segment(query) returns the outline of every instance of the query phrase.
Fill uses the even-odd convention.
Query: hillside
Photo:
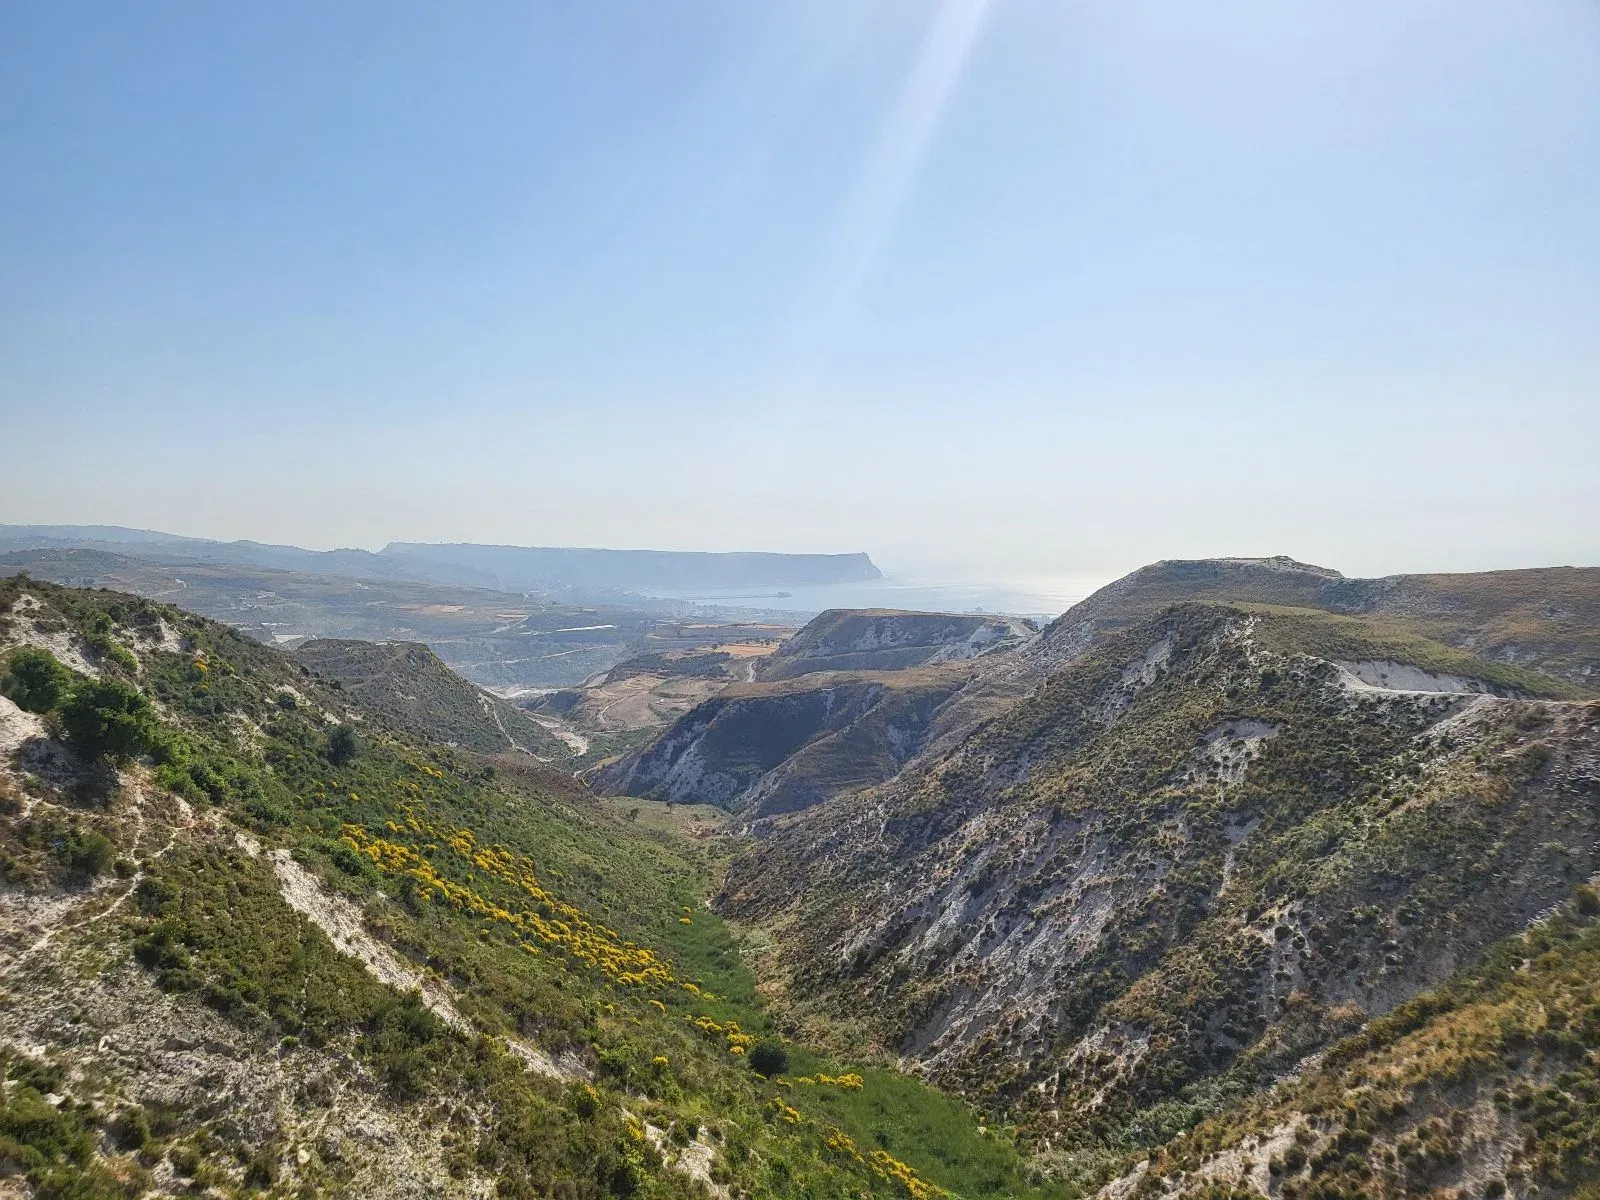
[[[654,649],[665,641],[658,632],[641,642],[641,652],[623,660],[600,678],[586,681],[583,687],[528,697],[520,702],[534,712],[564,718],[586,735],[600,738],[620,734],[637,739],[648,737],[735,682],[749,682],[755,677],[759,665],[791,629],[763,625],[716,632],[695,646]]]
[[[0,1185],[8,1194],[84,1198],[172,1195],[669,1197],[806,1194],[930,1198],[936,1185],[969,1197],[1027,1194],[1024,1166],[1009,1138],[980,1128],[969,1110],[902,1076],[834,1061],[777,1040],[729,934],[704,904],[714,850],[614,812],[522,756],[489,758],[420,739],[288,655],[169,605],[17,578],[0,581],[0,1071]]]
[[[977,614],[948,614],[871,609],[863,610],[829,610],[814,618],[759,668],[762,679],[789,679],[809,672],[861,670],[888,671],[967,660],[1012,649],[1032,637],[1037,630],[1019,619]]]
[[[1001,717],[1102,640],[1181,601],[1241,603],[1261,612],[1268,628],[1295,639],[1294,649],[1338,661],[1369,652],[1376,663],[1400,660],[1443,675],[1474,674],[1489,692],[1574,699],[1597,694],[1583,685],[1600,660],[1600,572],[1559,569],[1456,576],[1398,576],[1383,580],[1349,580],[1335,571],[1282,558],[1162,562],[1139,570],[1091,595],[1039,633],[1020,620],[976,614],[934,614],[876,610],[832,610],[817,616],[754,670],[757,682],[798,681],[794,688],[720,691],[682,715],[667,731],[602,768],[593,781],[603,791],[717,806],[764,816],[803,808],[850,789],[881,783],[921,756],[952,753],[984,723]],[[942,669],[936,686],[919,679],[913,694],[903,687],[920,667]],[[873,672],[870,686],[847,685],[856,671]],[[892,708],[874,708],[892,696]]]
[[[1600,895],[1583,888],[1523,934],[1495,945],[1480,964],[1439,989],[1410,1001],[1335,1045],[1300,1076],[1267,1093],[1242,1099],[1152,1154],[1129,1156],[1127,1168],[1100,1191],[1105,1200],[1162,1196],[1275,1195],[1287,1198],[1334,1196],[1593,1194],[1600,1155],[1596,1121],[1600,1082],[1594,1050],[1600,1031],[1594,986],[1600,975]]]
[[[752,818],[804,809],[842,791],[879,783],[893,776],[929,743],[943,705],[971,680],[973,662],[1005,655],[1036,634],[1032,626],[1018,619],[978,614],[949,614],[875,610],[826,610],[765,656],[748,656],[745,680],[701,682],[704,699],[675,720],[665,732],[597,771],[592,781],[600,791],[685,803],[709,803]]]
[[[878,783],[891,777],[925,745],[937,710],[965,681],[965,673],[927,669],[901,672],[824,672],[786,681],[731,684],[690,710],[659,737],[599,769],[591,779],[597,791],[684,803],[709,803],[747,817],[764,817],[805,808],[843,791]]]
[[[455,746],[487,754],[520,751],[548,760],[565,760],[571,748],[551,735],[522,710],[478,688],[450,670],[428,647],[415,643],[320,639],[305,642],[293,653],[320,678],[335,682],[365,707],[382,715],[392,728],[426,742]]]
[[[1524,675],[1515,689],[1484,679],[1502,669],[1435,643],[1433,657],[1453,656],[1454,674],[1392,659],[1403,643],[1386,627],[1299,610],[1182,605],[1105,635],[1033,693],[948,750],[918,761],[890,782],[786,818],[728,869],[718,910],[760,930],[771,954],[761,970],[791,1019],[823,1036],[882,1048],[1024,1129],[1030,1145],[1067,1175],[1120,1160],[1105,1148],[1155,1146],[1294,1068],[1305,1057],[1456,976],[1600,869],[1600,705],[1566,699],[1570,685]]]
[[[1172,560],[1144,567],[1116,581],[1077,604],[1047,629],[1032,652],[1053,668],[1081,651],[1096,635],[1128,625],[1175,603],[1251,603],[1366,616],[1389,631],[1439,642],[1488,661],[1523,667],[1590,688],[1600,681],[1600,568],[1562,567],[1498,572],[1392,576],[1375,579],[1348,579],[1336,571],[1280,557],[1263,559]]]
[[[638,799],[604,800],[527,756],[443,745],[478,693],[414,646],[323,646],[341,676],[170,605],[16,578],[0,581],[0,1183],[40,1197],[174,1194],[683,1196],[1080,1197],[1126,1200],[1250,1193],[1281,1200],[1429,1194],[1561,1197],[1597,1183],[1595,995],[1600,994],[1600,706],[1571,682],[1424,637],[1381,614],[1331,613],[1289,593],[1232,604],[1183,604],[1103,626],[1071,660],[964,730],[947,723],[953,704],[1032,655],[1039,644],[901,670],[822,671],[732,683],[624,763],[669,800],[686,779],[724,789],[737,821]],[[735,661],[696,632],[638,659],[639,678],[696,678]],[[716,834],[743,823],[759,841]]]

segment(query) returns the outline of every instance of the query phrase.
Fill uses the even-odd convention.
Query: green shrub
[[[359,741],[354,727],[347,723],[341,723],[330,732],[325,755],[334,766],[343,766],[355,757],[359,751]]]
[[[62,725],[69,739],[90,757],[119,761],[155,752],[161,744],[161,731],[155,712],[148,699],[136,689],[114,680],[88,680],[75,689],[61,710]]]
[[[120,1111],[109,1129],[114,1143],[121,1149],[126,1151],[141,1150],[152,1141],[152,1131],[148,1117],[142,1109],[137,1107],[131,1107]]]
[[[114,625],[110,616],[102,611],[95,611],[88,617],[84,634],[86,642],[104,659],[116,663],[131,674],[137,671],[138,663],[134,656],[114,638]]]
[[[115,847],[105,835],[94,830],[75,832],[58,844],[57,851],[62,860],[74,874],[89,878],[100,876],[110,868],[115,858]]]
[[[1592,917],[1600,914],[1600,895],[1593,886],[1581,883],[1575,890],[1575,901],[1578,912],[1585,917]]]
[[[775,1038],[763,1038],[750,1050],[749,1059],[751,1069],[766,1077],[781,1074],[789,1069],[789,1052],[781,1041]]]
[[[0,690],[21,708],[31,712],[44,713],[59,709],[67,699],[78,676],[56,660],[49,651],[34,647],[23,647],[13,653]]]

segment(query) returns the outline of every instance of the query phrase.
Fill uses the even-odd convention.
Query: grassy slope
[[[1334,589],[1333,608],[1349,602],[1354,610],[1383,616],[1419,636],[1469,649],[1483,658],[1520,664],[1592,689],[1600,684],[1600,568],[1555,567],[1513,571],[1401,576],[1365,582],[1347,599]]]
[[[711,852],[701,844],[639,828],[572,786],[394,734],[368,731],[349,762],[330,762],[323,707],[343,714],[350,698],[309,678],[291,658],[189,614],[122,596],[0,582],[0,612],[25,585],[76,630],[104,611],[121,631],[164,621],[185,638],[182,652],[145,651],[133,680],[161,703],[167,739],[155,777],[221,823],[219,836],[183,838],[149,872],[113,928],[165,989],[210,1007],[244,1029],[275,1030],[290,1041],[351,1055],[402,1104],[477,1104],[488,1121],[458,1143],[461,1168],[497,1177],[501,1195],[538,1195],[559,1183],[564,1195],[689,1193],[684,1175],[660,1169],[623,1110],[668,1129],[703,1125],[715,1131],[719,1175],[756,1195],[914,1194],[918,1186],[867,1162],[876,1147],[963,1196],[1020,1192],[1021,1160],[1007,1142],[980,1131],[968,1110],[916,1082],[869,1071],[860,1092],[823,1085],[776,1086],[747,1070],[731,1033],[697,1028],[687,1017],[759,1031],[769,1023],[728,931],[704,906]],[[37,1182],[60,1181],[76,1195],[118,1195],[138,1186],[142,1162],[198,1160],[199,1177],[231,1191],[265,1180],[273,1150],[200,1111],[172,1112],[136,1155],[96,1155],[83,1140],[109,1119],[111,1100],[43,1122],[34,1119],[38,1095],[67,1085],[57,1078],[26,1080],[35,1060],[7,1059],[11,1079],[0,1128]],[[478,1033],[465,1037],[368,976],[286,908],[263,861],[245,854],[225,831],[245,828],[267,848],[282,845],[364,908],[370,926],[450,985]],[[570,1048],[595,1073],[595,1091],[525,1073],[496,1044],[503,1034],[530,1039],[552,1053]],[[634,985],[582,955],[606,957],[625,941],[647,949],[657,977]],[[52,850],[18,843],[5,846],[17,882],[44,887],[49,872],[22,870]],[[102,809],[76,812],[123,847],[128,834]],[[523,914],[563,923],[547,938],[507,918]],[[854,1138],[855,1152],[827,1144],[836,1127]],[[337,1190],[335,1179],[301,1176],[307,1190]],[[798,1056],[809,1069],[845,1069]],[[286,685],[306,701],[283,703]],[[537,899],[517,879],[537,879]]]

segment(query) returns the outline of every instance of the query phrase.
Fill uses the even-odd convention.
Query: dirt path
[[[521,744],[511,735],[506,727],[501,713],[497,704],[488,696],[480,694],[479,699],[485,710],[493,719],[499,731],[513,750],[523,753],[545,762],[549,761]]]
[[[166,842],[158,849],[141,859],[135,860],[136,870],[126,881],[98,884],[79,897],[65,898],[61,903],[51,904],[43,897],[45,903],[33,909],[31,924],[46,923],[39,937],[4,965],[6,972],[14,971],[50,945],[57,936],[94,926],[123,907],[146,877],[147,867],[163,857],[171,850],[180,834],[197,825],[191,806],[180,797],[175,797],[180,820],[172,826]],[[129,784],[134,790],[135,847],[142,837],[147,824],[144,811],[149,799],[139,784]],[[109,904],[85,916],[79,915],[109,894],[115,895]],[[27,917],[30,909],[24,908],[17,915]]]

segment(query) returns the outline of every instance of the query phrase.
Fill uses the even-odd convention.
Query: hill
[[[807,807],[844,790],[872,785],[891,777],[928,744],[942,706],[970,680],[972,661],[1009,652],[1036,633],[1030,624],[1017,619],[977,614],[948,614],[879,610],[829,610],[817,616],[769,655],[749,658],[747,680],[727,683],[682,715],[662,734],[595,772],[592,781],[600,791],[684,803],[708,803],[756,819]]]
[[[1407,634],[1461,649],[1480,659],[1530,669],[1588,688],[1600,681],[1600,568],[1561,567],[1497,572],[1392,576],[1375,579],[1349,579],[1332,570],[1280,557],[1263,559],[1171,560],[1141,568],[1086,598],[1048,628],[1033,652],[1052,665],[1067,661],[1102,632],[1125,626],[1177,602],[1248,603],[1312,609],[1369,617],[1395,634]]]
[[[294,654],[320,678],[334,681],[369,709],[381,714],[393,728],[427,742],[456,746],[487,754],[520,751],[548,760],[569,758],[571,749],[546,731],[524,711],[480,689],[450,670],[428,647],[414,642],[382,643],[349,640],[319,639],[303,643]]]
[[[1142,1146],[1152,1149],[1291,1074],[1306,1057],[1459,977],[1600,870],[1600,704],[1570,699],[1570,684],[1523,675],[1515,688],[1491,681],[1502,667],[1353,618],[1289,608],[1181,605],[1105,633],[1031,694],[950,746],[932,749],[889,782],[780,820],[729,868],[717,907],[760,931],[771,952],[761,971],[791,1021],[841,1044],[877,1045],[1022,1129],[1028,1143],[1066,1178],[1095,1179]],[[1523,1083],[1542,1087],[1541,1067],[1518,1063]],[[1418,663],[1395,659],[1407,645],[1428,651]]]
[[[1102,601],[1091,637],[1052,667],[1068,618],[1023,645],[952,662],[733,681],[675,757],[658,744],[624,760],[671,783],[684,762],[720,763],[758,840],[739,840],[708,810],[598,798],[525,754],[482,754],[434,739],[470,711],[459,690],[407,691],[408,672],[438,683],[440,667],[402,647],[355,647],[346,687],[291,654],[164,603],[13,577],[0,584],[0,1167],[21,1195],[92,1197],[153,1194],[778,1196],[1160,1198],[1586,1195],[1598,1184],[1600,996],[1600,707],[1578,683],[1425,636],[1390,612],[1335,611],[1295,593],[1316,569],[1267,567],[1288,590],[1129,615]],[[640,658],[640,678],[698,678],[736,661],[692,630]],[[1538,609],[1517,572],[1505,608],[1474,600],[1472,629],[1530,610],[1542,637],[1567,609]]]
[[[1350,580],[1332,570],[1281,558],[1162,562],[1139,570],[1091,595],[1037,634],[1026,621],[980,614],[933,614],[875,610],[833,610],[820,614],[755,669],[758,682],[796,681],[795,688],[728,688],[689,710],[662,734],[599,770],[593,781],[603,791],[719,806],[763,816],[796,810],[850,789],[881,783],[921,756],[951,753],[987,721],[998,719],[1102,640],[1178,602],[1224,602],[1258,609],[1278,634],[1297,638],[1295,649],[1353,663],[1351,669],[1381,681],[1387,661],[1423,665],[1430,673],[1471,675],[1495,693],[1572,699],[1596,694],[1583,685],[1600,666],[1600,638],[1585,621],[1600,621],[1600,572],[1560,569],[1459,576],[1398,576],[1385,580]],[[904,674],[918,667],[942,669],[937,682]],[[853,671],[873,672],[870,681],[850,683]]]
[[[285,653],[166,604],[12,577],[0,582],[0,1072],[0,1160],[8,1193],[90,1199],[157,1194],[560,1197],[821,1194],[929,1199],[936,1185],[968,1197],[1031,1194],[1017,1149],[959,1103],[882,1069],[852,1067],[779,1040],[729,934],[705,903],[715,849],[628,819],[522,756],[490,758],[422,739]]]
[[[729,685],[685,714],[658,738],[601,767],[591,778],[597,791],[684,803],[708,803],[753,818],[802,809],[845,790],[871,785],[890,778],[925,745],[936,710],[965,682],[965,673],[929,670],[890,673],[827,672],[784,681]]]
[[[666,629],[653,632],[639,643],[639,651],[616,665],[600,678],[587,680],[582,687],[528,697],[520,702],[536,712],[569,720],[575,727],[602,739],[614,733],[646,738],[735,682],[752,682],[761,663],[793,628],[749,624],[730,627],[693,626],[675,631],[684,636],[673,638]]]
[[[865,670],[889,671],[942,663],[965,661],[1015,648],[1037,632],[1029,623],[1018,619],[980,614],[949,614],[872,609],[864,610],[830,610],[816,616],[759,668],[762,679],[785,679],[816,671]]]

